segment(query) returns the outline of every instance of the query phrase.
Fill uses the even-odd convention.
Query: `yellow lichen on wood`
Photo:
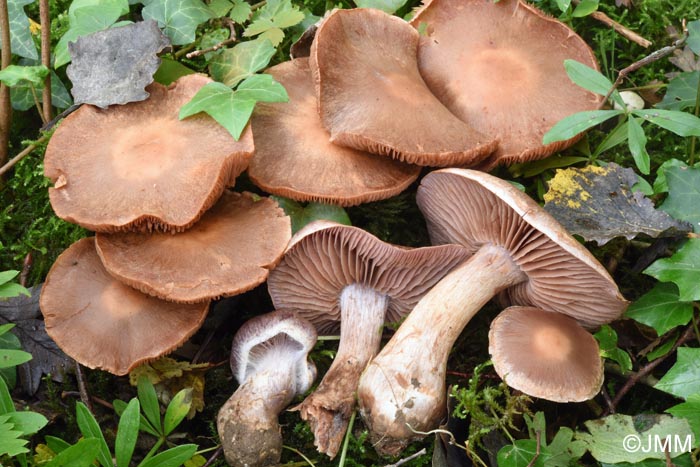
[[[557,170],[555,177],[549,181],[549,190],[544,196],[545,203],[565,204],[570,208],[575,209],[581,207],[581,203],[586,201],[591,198],[591,194],[583,187],[577,178],[582,177],[585,179],[587,174],[603,175],[607,173],[608,169],[597,166],[590,165],[582,169],[576,169],[570,168]]]

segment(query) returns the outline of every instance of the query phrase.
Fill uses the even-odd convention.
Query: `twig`
[[[89,397],[93,401],[111,410],[114,410],[114,405],[96,396],[92,395]],[[62,398],[71,397],[80,397],[81,395],[79,391],[64,391],[60,394]]]
[[[402,465],[426,454],[426,448],[422,448],[421,450],[407,457],[400,460],[393,464],[386,465],[385,467],[398,467]]]
[[[535,463],[539,457],[541,452],[541,433],[538,429],[536,432],[536,450],[535,454],[531,460],[528,464],[527,467],[533,467]]]
[[[80,108],[82,104],[74,104],[60,113],[50,121],[43,125],[40,130],[42,132],[50,130],[54,126],[63,118],[67,116],[75,111]]]
[[[185,55],[191,50],[196,47],[194,43],[192,43],[182,48],[173,54],[175,59],[177,59]]]
[[[33,265],[33,257],[31,252],[28,252],[23,261],[23,267],[19,278],[19,282],[21,286],[26,287],[27,282],[29,274]]]
[[[33,151],[49,137],[47,135],[43,135],[43,136],[27,147],[1,167],[0,168],[0,176],[4,175],[8,171],[17,163]]]
[[[81,401],[86,405],[90,412],[94,413],[92,404],[89,396],[84,378],[82,372],[80,364],[75,360],[75,365],[76,377],[80,394]]]
[[[604,13],[600,11],[594,11],[590,16],[606,25],[611,27],[621,35],[631,41],[636,43],[645,48],[647,48],[653,43],[640,35],[615,21]]]
[[[41,36],[41,61],[42,65],[50,69],[51,65],[50,60],[50,33],[51,26],[49,12],[49,0],[39,0]],[[44,88],[42,94],[43,105],[42,106],[43,122],[49,122],[52,118],[51,76],[49,72],[44,81]]]
[[[316,467],[314,462],[306,456],[299,450],[295,448],[285,445],[283,445],[282,448],[293,452],[301,457],[304,461],[302,462],[288,463],[284,465],[288,467],[295,466],[305,466]]]
[[[208,346],[212,339],[217,329],[213,327],[208,333],[203,342],[195,354],[192,360],[192,364],[198,363],[204,350]]]
[[[11,123],[12,112],[10,98],[10,88],[3,83],[0,83],[0,165],[5,164],[8,158],[9,150],[9,138]],[[5,68],[11,64],[11,42],[7,0],[0,0],[0,38],[2,45],[0,52],[1,56],[0,61],[0,70]]]
[[[220,456],[223,451],[223,446],[220,446],[212,455],[203,466],[204,467],[208,467]]]
[[[222,18],[228,27],[230,32],[229,38],[222,41],[208,48],[188,53],[184,56],[189,59],[203,55],[207,53],[216,51],[224,47],[237,41],[237,37],[235,29],[235,23],[229,18]]]
[[[608,413],[613,414],[615,413],[615,408],[612,402],[612,400],[605,386],[604,386],[602,387],[601,388],[601,393],[606,404]]]

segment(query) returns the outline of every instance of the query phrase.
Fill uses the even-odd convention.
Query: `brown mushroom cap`
[[[85,366],[92,368],[100,368],[118,375],[124,375],[143,362],[154,359],[177,348],[199,328],[207,314],[208,302],[192,305],[175,304],[147,296],[115,280],[104,268],[95,250],[94,239],[90,237],[80,240],[72,245],[58,257],[47,277],[41,293],[40,305],[45,321],[47,333],[66,353]]]
[[[323,124],[330,132],[332,142],[372,153],[387,155],[413,164],[437,166],[476,164],[494,150],[497,144],[495,138],[486,137],[455,117],[432,94],[419,74],[416,57],[419,36],[416,30],[401,19],[373,9],[336,10],[319,26],[311,49],[310,64],[318,94],[318,107]]]
[[[489,349],[496,372],[505,380],[508,385],[529,395],[557,402],[578,402],[590,399],[599,392],[603,381],[603,367],[598,345],[594,337],[586,331],[573,319],[559,313],[553,313],[532,307],[510,307],[500,313],[492,323],[489,333]]]
[[[210,210],[191,228],[179,234],[126,232],[113,234],[98,234],[96,238],[97,251],[109,273],[126,284],[148,294],[170,301],[189,303],[201,302],[224,296],[231,296],[248,291],[266,280],[270,269],[280,261],[291,235],[290,220],[271,198],[256,199],[251,194],[226,191],[215,206]]]
[[[481,172],[463,169],[442,169],[431,173],[424,177],[418,190],[417,199],[418,205],[426,219],[433,244],[454,243],[464,245],[472,254],[483,245],[501,246],[509,251],[513,260],[527,276],[528,280],[503,290],[500,298],[506,303],[516,305],[529,305],[571,316],[588,329],[617,319],[629,304],[621,295],[616,284],[607,272],[589,252],[580,244],[552,217],[529,197],[507,182]]]
[[[280,64],[266,71],[287,89],[290,102],[271,104],[260,103],[256,108],[251,124],[255,136],[256,150],[249,167],[248,173],[252,181],[267,192],[301,201],[315,201],[349,206],[387,198],[400,193],[418,177],[421,168],[382,157],[332,144],[328,132],[322,125],[317,111],[316,96],[307,59],[301,58]]]
[[[510,164],[543,158],[572,144],[580,138],[543,145],[542,137],[557,121],[577,112],[597,109],[603,98],[572,83],[565,71],[563,63],[565,59],[574,59],[597,70],[598,66],[591,48],[568,26],[519,0],[432,0],[410,21],[414,26],[427,25],[426,33],[419,38],[418,61],[421,74],[430,89],[451,112],[477,130],[491,138],[499,138],[499,148],[485,165]]]
[[[233,185],[237,176],[246,168],[253,149],[252,133],[248,127],[238,142],[209,116],[201,114],[179,121],[179,110],[210,80],[202,75],[189,75],[181,78],[168,88],[156,83],[147,87],[150,96],[147,100],[103,109],[85,105],[64,120],[52,137],[46,150],[44,173],[55,184],[49,191],[52,207],[59,217],[92,230],[102,232],[122,231],[136,228],[181,231],[189,227],[218,199],[225,187]]]
[[[466,250],[456,245],[448,245],[408,250],[391,245],[358,228],[325,222],[310,224],[295,234],[282,261],[269,275],[268,289],[276,308],[291,309],[312,322],[321,333],[337,330],[341,315],[339,298],[344,288],[352,283],[364,285],[390,297],[386,317],[386,321],[395,322],[408,314],[421,297],[452,268],[467,259]]]

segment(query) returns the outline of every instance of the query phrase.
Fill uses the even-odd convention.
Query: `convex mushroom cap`
[[[290,101],[286,103],[258,104],[252,118],[251,124],[255,138],[256,150],[249,167],[248,173],[252,181],[267,192],[299,201],[314,201],[348,206],[388,198],[401,192],[418,177],[421,168],[331,143],[329,132],[322,126],[317,110],[316,95],[307,58],[301,58],[277,65],[267,70],[287,91]]]
[[[457,118],[431,93],[419,73],[416,57],[419,33],[403,20],[374,9],[337,10],[322,22],[313,41],[309,61],[318,94],[318,108],[323,124],[330,132],[332,142],[372,153],[386,155],[410,163],[429,166],[474,165],[496,149],[496,138],[483,135]]]
[[[467,258],[466,250],[455,245],[414,249],[403,249],[383,242],[361,229],[320,221],[308,225],[294,236],[283,260],[270,274],[268,288],[275,307],[291,309],[312,322],[320,332],[334,331],[340,326],[340,343],[334,362],[317,389],[299,407],[303,419],[310,420],[318,449],[332,457],[336,455],[355,405],[355,392],[360,375],[369,361],[379,350],[382,329],[385,321],[396,322],[408,313],[417,301],[449,270]]]
[[[603,98],[578,86],[568,78],[564,66],[564,60],[573,59],[597,70],[598,66],[591,48],[571,28],[520,0],[431,0],[410,21],[416,27],[424,26],[426,32],[419,38],[418,61],[420,73],[430,89],[453,114],[489,138],[499,138],[499,149],[481,166],[490,167],[500,164],[510,164],[543,158],[574,143],[579,137],[546,145],[542,143],[543,135],[558,121],[577,112],[597,109]]]
[[[574,319],[562,314],[549,312],[533,307],[524,307],[514,306],[504,310],[493,320],[489,333],[489,350],[496,372],[505,380],[508,385],[528,395],[562,403],[584,401],[592,398],[599,392],[603,382],[603,367],[598,344],[594,337],[580,326]]]
[[[94,231],[109,232],[138,229],[147,230],[182,231],[190,226],[216,202],[226,186],[232,186],[236,178],[247,166],[254,149],[251,128],[247,128],[238,142],[209,116],[201,114],[182,120],[178,117],[180,108],[211,80],[201,75],[187,75],[167,88],[155,82],[147,88],[150,96],[147,100],[103,109],[86,105],[64,119],[50,140],[44,160],[44,173],[55,185],[48,190],[52,207],[59,217]]]
[[[172,301],[191,303],[240,294],[253,288],[266,280],[270,269],[281,259],[291,235],[290,220],[271,198],[256,198],[249,193],[241,194],[226,190],[214,207],[210,210],[192,227],[186,231],[178,234],[129,232],[110,234],[98,234],[96,238],[97,250],[107,270],[121,281],[148,294]]]
[[[179,346],[200,327],[208,311],[208,302],[190,305],[172,303],[148,296],[119,282],[106,272],[95,250],[93,237],[81,239],[72,245],[58,257],[47,277],[41,293],[40,306],[45,319],[46,331],[65,353],[89,368],[100,368],[117,375],[124,375],[140,364],[166,354]]]
[[[275,311],[249,320],[238,331],[232,343],[231,360],[232,371],[240,385],[229,400],[222,406],[217,417],[217,427],[227,462],[233,467],[253,467],[279,464],[282,447],[282,438],[277,416],[296,396],[308,390],[316,377],[316,367],[306,357],[316,343],[317,335],[312,324],[289,311]]]

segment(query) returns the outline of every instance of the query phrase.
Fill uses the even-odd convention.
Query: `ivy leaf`
[[[700,55],[700,20],[696,20],[688,23],[687,25],[688,35],[687,44],[690,48],[696,55]]]
[[[250,18],[252,10],[251,5],[244,0],[233,0],[233,6],[228,16],[236,23],[241,24],[245,22]]]
[[[209,31],[202,35],[199,46],[200,50],[204,50],[210,48],[230,38],[230,30],[226,28],[220,28]],[[223,52],[224,48],[220,48],[216,50],[204,53],[205,60],[209,61],[214,56]]]
[[[43,65],[31,66],[10,65],[1,71],[0,72],[0,80],[9,87],[14,87],[23,82],[29,83],[37,89],[43,88],[45,78],[49,73],[49,69]]]
[[[605,76],[596,70],[575,60],[569,59],[564,61],[564,66],[567,73],[572,82],[585,89],[600,95],[605,96],[613,87],[613,83]],[[619,104],[622,108],[626,108],[625,103],[616,89],[611,96],[613,100]]]
[[[389,14],[394,14],[395,12],[406,4],[407,0],[355,0],[357,7],[362,8],[372,8],[381,10]]]
[[[669,393],[677,397],[684,399],[694,395],[700,394],[700,348],[696,348],[680,347],[677,352],[677,361],[671,368],[654,387],[659,390]]]
[[[695,136],[700,136],[700,118],[689,113],[672,110],[652,109],[646,109],[642,110],[634,110],[632,113],[654,124],[670,131],[682,137]]]
[[[268,39],[276,47],[283,40],[284,36],[282,29],[293,26],[304,20],[305,16],[290,0],[268,0],[264,6],[254,14],[252,21],[243,34],[244,37],[251,37],[259,35],[263,38]]]
[[[636,165],[642,174],[648,175],[650,172],[650,158],[646,148],[647,139],[643,130],[636,118],[630,117],[628,120],[628,145]]]
[[[284,197],[272,196],[272,197],[291,219],[292,227],[292,233],[295,233],[309,223],[313,221],[322,219],[331,221],[346,225],[352,225],[350,220],[344,209],[338,206],[320,203],[310,202],[304,208],[300,203]]]
[[[229,0],[213,0],[209,2],[208,6],[214,18],[219,18],[224,16],[232,9],[233,5]]]
[[[660,259],[656,261],[647,268],[644,273],[650,275],[663,282],[673,282],[678,286],[679,292],[679,300],[684,301],[689,301],[700,300],[700,239],[691,238],[674,255],[669,258]]]
[[[10,38],[12,53],[21,57],[32,59],[38,59],[38,55],[35,44],[31,35],[29,19],[24,10],[24,6],[34,3],[34,0],[8,0],[7,5],[7,11],[9,20],[10,32]]]
[[[671,283],[657,283],[654,288],[642,296],[627,309],[626,316],[655,329],[658,336],[661,336],[670,330],[677,326],[688,324],[693,316],[693,306],[692,302],[683,302],[679,300],[679,295],[677,286]]]
[[[243,99],[237,99],[234,91],[224,84],[216,82],[205,85],[187,104],[180,108],[179,118],[183,119],[201,112],[205,112],[213,118],[221,125],[228,130],[233,137],[238,140],[245,127],[254,108],[255,104],[255,100]]]
[[[212,78],[225,84],[230,87],[234,87],[241,81],[266,67],[276,52],[275,48],[269,40],[263,39],[257,39],[250,41],[242,42],[218,55],[210,62],[210,71]]]
[[[670,408],[665,411],[677,417],[685,418],[689,423],[695,434],[696,440],[700,440],[700,393],[689,396],[685,402]]]
[[[157,21],[160,27],[164,28],[164,32],[170,39],[173,45],[181,45],[188,44],[194,41],[197,27],[204,22],[214,17],[212,11],[200,0],[154,0],[142,9],[142,15],[144,19],[152,19]]]
[[[665,168],[663,172],[668,188],[669,193],[667,198],[660,208],[675,218],[689,222],[693,225],[695,232],[700,232],[700,168],[692,167],[694,168],[684,167],[679,165]]]
[[[553,126],[543,137],[543,144],[549,144],[558,141],[567,140],[590,128],[616,116],[624,114],[624,110],[595,110],[576,113],[563,119]]]
[[[240,84],[235,92],[238,98],[270,103],[279,102],[287,102],[289,98],[285,88],[279,83],[269,74],[257,74],[249,77]]]
[[[700,71],[695,71],[691,72],[685,72],[681,73],[670,81],[663,99],[656,107],[661,109],[682,111],[690,108],[694,108],[696,104],[697,91],[700,78]]]
[[[598,340],[600,347],[600,352],[602,356],[618,363],[623,374],[631,371],[632,367],[631,359],[628,353],[618,347],[618,337],[616,332],[608,325],[603,325],[599,331],[593,336]]]

